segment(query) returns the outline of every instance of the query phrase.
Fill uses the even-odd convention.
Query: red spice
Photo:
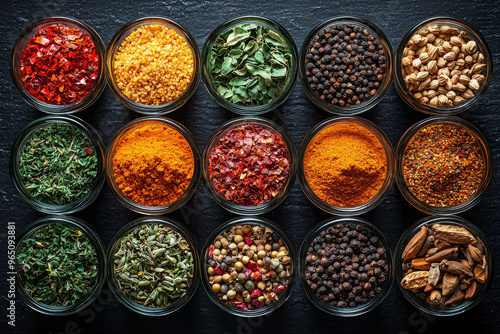
[[[411,193],[419,200],[431,206],[438,207],[446,207],[460,204],[468,200],[478,189],[483,177],[485,167],[479,143],[471,133],[463,127],[451,124],[437,124],[420,129],[411,139],[407,145],[403,154],[402,165],[403,177]]]
[[[39,100],[48,104],[65,105],[76,103],[86,96],[96,83],[99,61],[95,45],[90,36],[78,28],[69,27],[63,24],[52,24],[38,29],[34,36],[30,38],[20,57],[20,71],[25,88],[32,95]]]
[[[289,155],[287,146],[280,134],[274,132],[257,125],[248,124],[230,130],[218,141],[210,155],[209,162],[209,170],[210,180],[218,192],[228,200],[236,204],[247,206],[256,206],[267,202],[274,198],[285,185],[289,170]]]

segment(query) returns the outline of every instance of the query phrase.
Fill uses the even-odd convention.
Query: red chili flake
[[[94,153],[89,147],[85,147],[86,152],[88,156],[94,155]]]
[[[245,303],[242,303],[234,305],[238,308],[245,310],[245,311],[249,309],[248,308]]]
[[[251,297],[254,298],[258,298],[261,294],[262,296],[262,291],[259,289],[254,289],[251,293]]]
[[[247,268],[245,268],[245,272],[247,277],[250,277],[253,271],[251,269]]]
[[[254,241],[249,238],[247,238],[246,237],[245,242],[247,245],[251,245],[253,242]]]
[[[251,269],[253,271],[259,271],[260,267],[261,266],[259,266],[255,263],[248,263],[247,266],[247,268]]]
[[[20,72],[26,91],[42,102],[58,105],[66,105],[78,102],[93,88],[97,79],[97,73],[99,65],[99,60],[95,45],[91,37],[80,29],[76,27],[69,27],[63,24],[54,24],[37,29],[34,36],[30,38],[25,48],[20,54]]]
[[[209,258],[212,258],[213,256],[214,247],[212,244],[209,248]]]
[[[271,277],[273,272],[271,269],[270,271],[265,274],[266,277]]]
[[[264,303],[263,301],[261,302],[258,301],[258,299],[252,299],[251,302],[251,304],[257,308],[261,308],[264,307]]]
[[[478,190],[485,172],[485,166],[479,142],[468,130],[460,126],[451,124],[438,124],[425,127],[416,132],[406,146],[402,159],[402,169],[404,180],[410,191],[417,199],[431,206],[438,207],[445,207],[458,205],[466,201]]]
[[[255,271],[253,274],[254,280],[257,281],[261,280],[262,278],[262,273],[258,271]]]
[[[214,270],[214,271],[217,275],[221,275],[225,273],[226,272],[219,267],[216,267]]]
[[[244,206],[256,206],[272,200],[283,188],[287,180],[289,169],[289,155],[287,145],[280,134],[257,125],[248,124],[230,130],[219,140],[210,154],[209,177],[216,190],[229,201]]]
[[[284,291],[285,287],[281,284],[280,284],[274,288],[273,291],[274,292],[277,294],[278,294]]]

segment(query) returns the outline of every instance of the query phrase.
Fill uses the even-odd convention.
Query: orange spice
[[[146,206],[164,206],[172,203],[182,196],[187,189],[192,179],[195,165],[193,152],[186,138],[178,131],[167,125],[149,122],[129,131],[118,141],[113,158],[113,169],[115,181],[122,192],[133,201]]]
[[[367,202],[377,194],[383,184],[387,169],[387,159],[385,151],[379,139],[368,129],[355,123],[338,123],[321,130],[310,142],[306,150],[303,161],[305,177],[310,188],[321,200],[331,205],[342,207],[353,207],[361,205]]]

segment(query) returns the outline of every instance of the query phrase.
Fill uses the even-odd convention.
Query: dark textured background
[[[14,220],[18,231],[42,215],[21,201],[15,192],[8,175],[8,163],[10,148],[17,134],[30,122],[44,115],[26,104],[13,86],[9,72],[9,57],[13,43],[22,29],[37,19],[55,15],[79,18],[93,27],[107,44],[114,33],[128,21],[145,16],[167,16],[183,24],[194,36],[200,49],[214,27],[232,18],[244,15],[262,15],[276,20],[288,30],[299,47],[312,27],[323,20],[340,15],[358,16],[375,22],[386,33],[394,49],[404,33],[417,23],[434,16],[443,15],[462,18],[477,26],[487,39],[493,54],[496,69],[489,90],[477,106],[465,115],[486,137],[492,150],[495,166],[492,183],[482,201],[472,209],[462,214],[486,233],[496,256],[496,270],[500,260],[500,230],[498,224],[500,203],[499,164],[500,152],[498,111],[500,106],[499,89],[499,63],[500,33],[498,28],[500,1],[432,1],[418,2],[407,0],[377,1],[277,1],[258,3],[242,0],[212,2],[191,0],[171,1],[115,1],[83,0],[76,2],[67,0],[27,1],[2,0],[0,4],[0,213],[0,282],[1,290],[0,313],[1,333],[15,332],[6,322],[7,293],[6,274],[6,224]],[[291,298],[271,316],[254,319],[240,319],[223,312],[209,300],[201,286],[192,300],[183,308],[172,315],[159,318],[144,317],[129,311],[110,295],[106,285],[100,299],[86,314],[66,317],[52,317],[39,314],[18,300],[16,304],[17,319],[15,333],[102,332],[163,332],[172,330],[213,333],[278,333],[286,331],[315,332],[323,331],[355,332],[366,331],[391,333],[448,331],[473,326],[477,333],[500,333],[500,281],[497,273],[486,299],[471,311],[453,318],[436,318],[422,314],[404,300],[395,283],[390,294],[382,304],[370,313],[351,319],[330,316],[315,308],[307,299],[300,285],[296,285]],[[216,105],[201,83],[196,93],[184,107],[168,116],[181,122],[189,128],[202,147],[212,131],[223,122],[237,116]],[[280,207],[265,215],[286,229],[297,250],[307,232],[320,221],[328,217],[309,202],[296,182],[290,195]],[[298,81],[288,101],[276,111],[265,115],[284,126],[298,148],[307,131],[320,121],[332,115],[313,107]],[[186,224],[193,232],[201,246],[214,228],[234,216],[214,204],[201,184],[194,197],[185,208],[169,215]],[[407,204],[394,186],[382,204],[363,217],[376,224],[386,235],[393,249],[405,228],[424,215]],[[92,207],[76,215],[94,225],[106,246],[120,227],[140,216],[119,205],[106,185]],[[392,86],[387,95],[377,107],[362,115],[381,126],[394,146],[406,129],[425,116],[405,106]],[[100,99],[89,109],[76,114],[92,124],[102,136],[106,145],[117,130],[139,115],[128,110],[106,89]]]

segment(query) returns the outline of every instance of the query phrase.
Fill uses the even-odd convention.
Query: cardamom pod
[[[474,278],[480,283],[485,283],[488,277],[487,266],[483,269],[481,266],[477,265],[474,268],[473,273],[474,271]]]
[[[437,286],[440,278],[440,273],[439,264],[437,263],[432,263],[430,267],[428,279],[428,284],[435,286]]]
[[[463,275],[471,277],[474,275],[471,271],[471,270],[461,263],[457,261],[449,261],[445,259],[440,262],[440,270],[450,273],[458,275]]]
[[[457,304],[461,302],[464,298],[465,297],[465,293],[463,290],[459,289],[455,289],[452,296],[446,301],[444,305],[448,305]]]
[[[430,263],[435,262],[439,262],[444,259],[454,259],[458,258],[459,252],[458,248],[454,247],[456,248],[449,248],[441,251],[425,259],[426,261]]]
[[[429,271],[414,271],[405,276],[401,282],[401,286],[406,289],[411,290],[419,289],[425,287],[427,284],[428,279]]]
[[[442,299],[442,296],[440,291],[436,289],[432,291],[429,298],[432,304],[437,304],[441,303]]]
[[[483,255],[481,251],[477,248],[474,246],[469,244],[467,249],[471,257],[476,263],[481,264],[482,264],[483,260]]]
[[[434,235],[437,240],[441,240],[448,243],[453,244],[468,244],[474,242],[476,239],[468,230],[463,227],[455,225],[449,224],[442,224],[438,223],[431,226],[434,231]]]
[[[402,255],[402,259],[407,260],[409,260],[415,257],[426,240],[428,232],[428,228],[424,226],[422,226],[419,232],[417,232],[409,242],[405,248]]]
[[[475,294],[477,287],[477,282],[473,280],[467,289],[465,295],[465,299],[468,300],[473,298]]]
[[[442,295],[445,296],[450,295],[459,283],[459,277],[450,273],[445,273],[442,280]]]
[[[429,270],[431,266],[431,263],[427,262],[426,259],[426,258],[416,258],[411,260],[410,268],[417,270]]]

